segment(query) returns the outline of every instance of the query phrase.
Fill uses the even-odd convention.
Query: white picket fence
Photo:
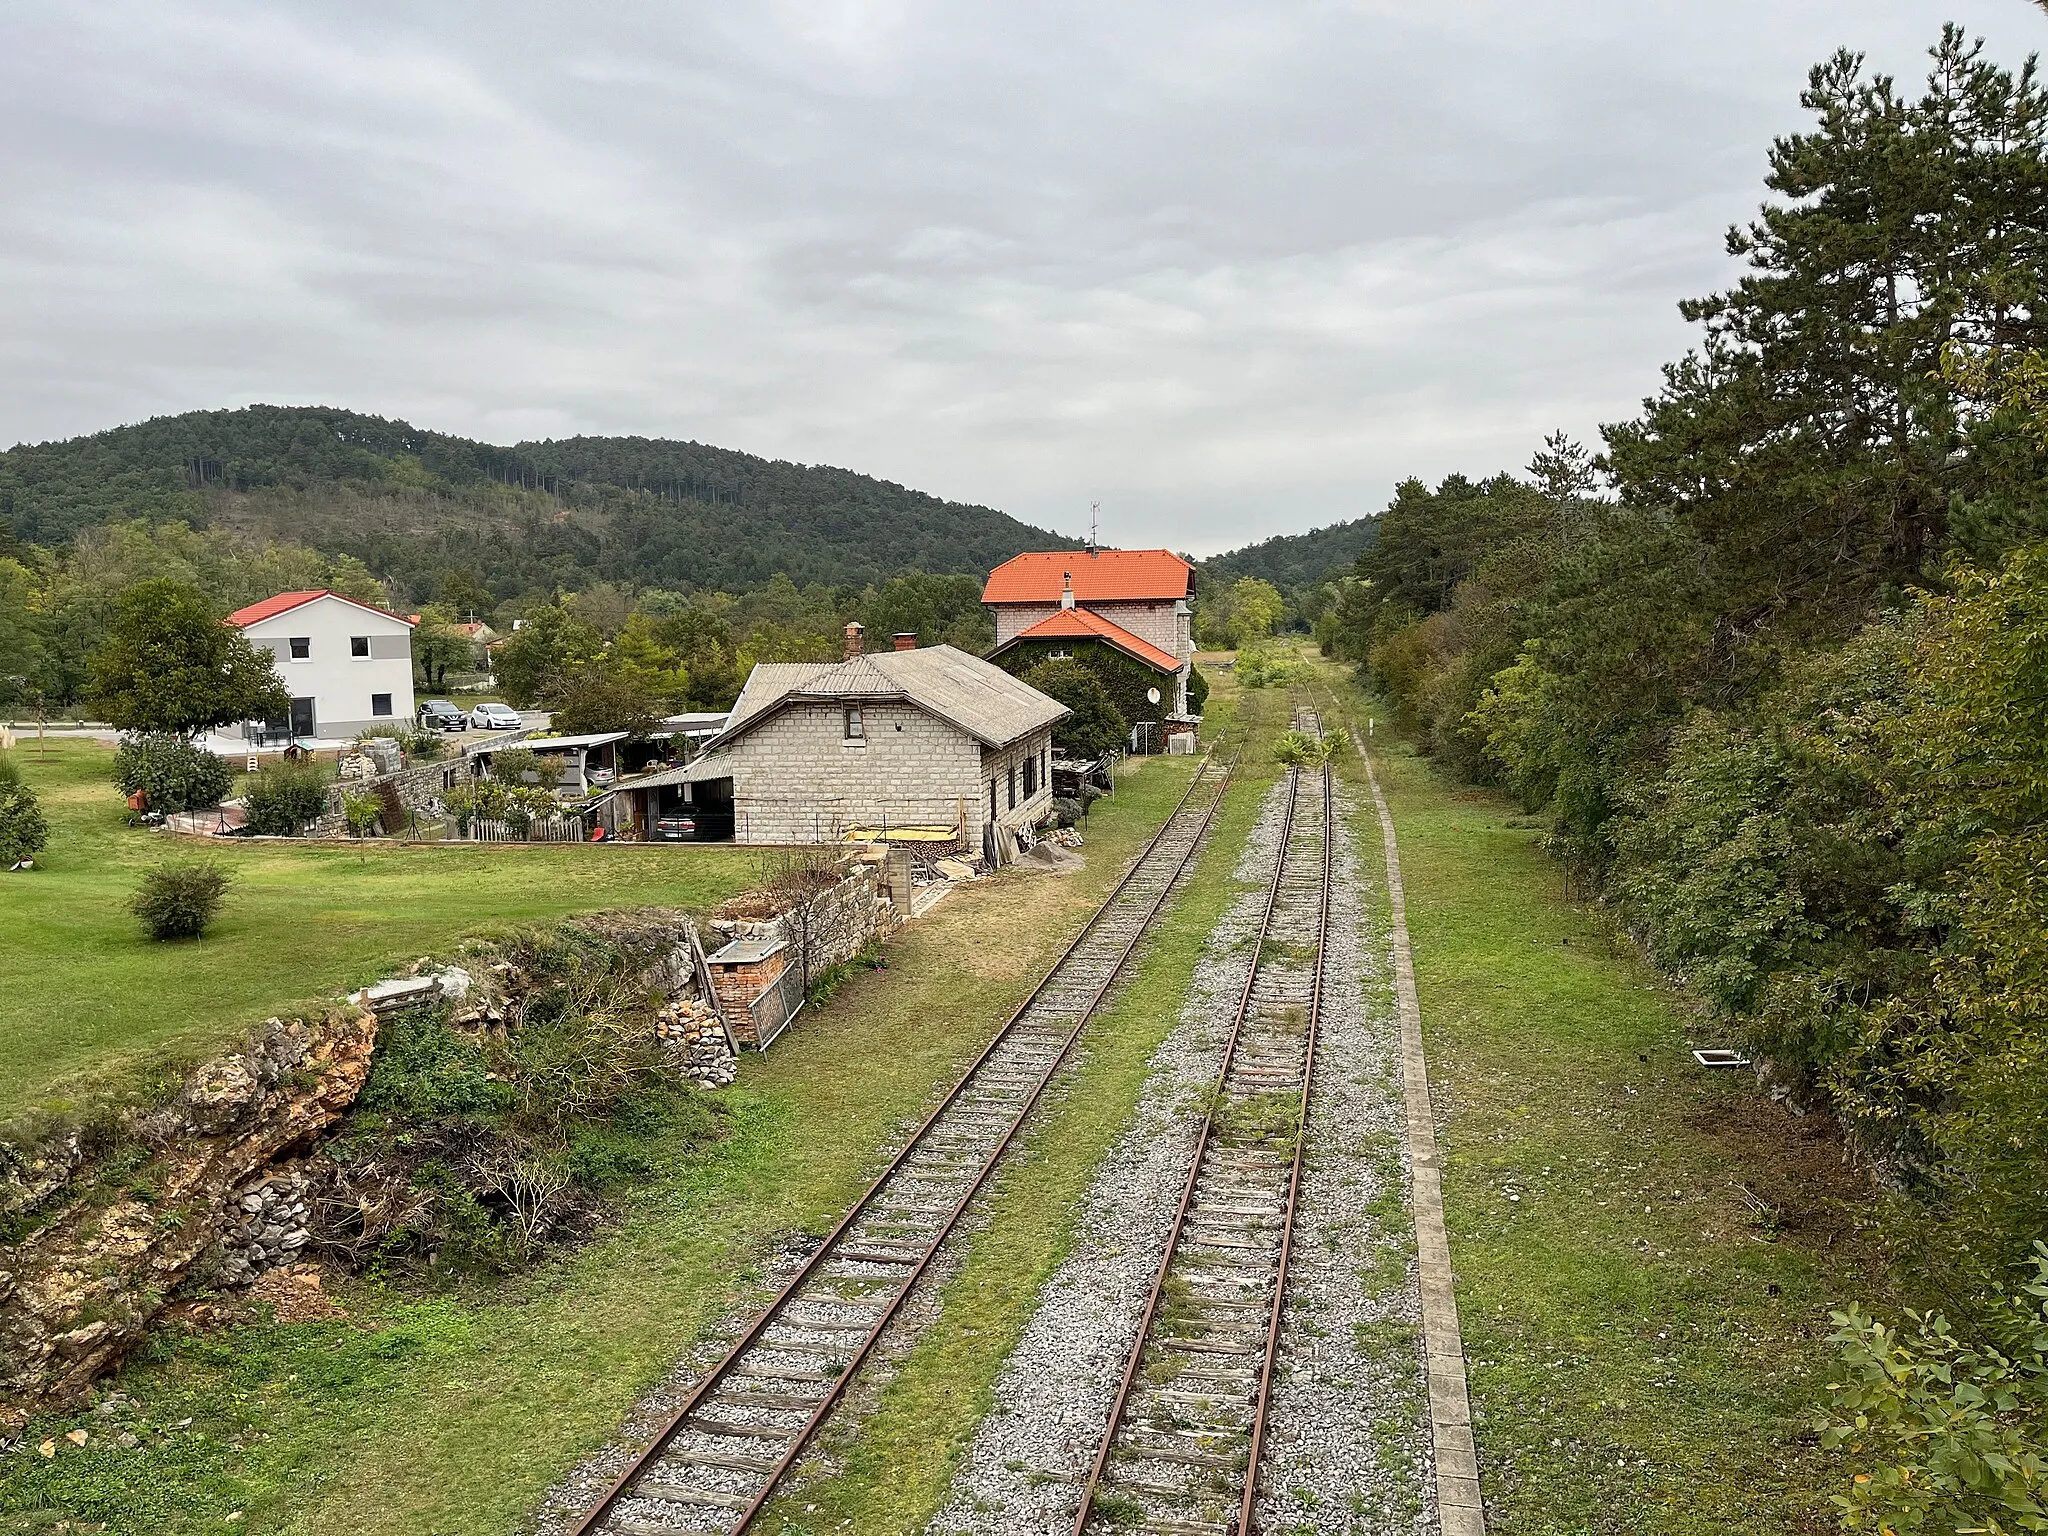
[[[573,818],[536,818],[523,835],[505,821],[479,818],[470,821],[468,837],[471,841],[492,842],[581,843],[587,835],[581,821]]]

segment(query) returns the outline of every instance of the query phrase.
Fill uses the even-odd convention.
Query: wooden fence
[[[535,818],[523,835],[506,821],[477,818],[469,823],[468,840],[482,842],[582,843],[587,835],[581,821],[575,818]]]

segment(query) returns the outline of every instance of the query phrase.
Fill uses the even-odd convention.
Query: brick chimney
[[[901,652],[917,649],[918,639],[917,632],[896,632],[892,637],[894,650]]]
[[[864,627],[857,621],[850,621],[844,628],[844,653],[847,660],[861,655],[863,651],[863,641]]]
[[[1071,572],[1063,573],[1064,585],[1061,600],[1061,608],[1069,610],[1075,608],[1075,599],[1071,584]]]

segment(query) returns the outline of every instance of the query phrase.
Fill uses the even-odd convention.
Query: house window
[[[994,820],[998,813],[998,794],[996,782],[992,775],[989,784],[990,819]]]
[[[864,724],[861,706],[850,706],[844,709],[844,737],[848,740],[864,740]]]
[[[393,694],[388,693],[373,693],[371,697],[372,715],[378,717],[387,717],[393,715]]]
[[[288,640],[290,658],[297,660],[309,659],[310,653],[310,637],[293,637]]]
[[[350,653],[353,658],[368,658],[370,654],[370,641],[368,636],[352,636],[350,640]]]
[[[1008,809],[1016,810],[1018,804],[1017,781],[1016,768],[1012,765],[1008,771]]]
[[[1036,778],[1037,760],[1035,754],[1031,757],[1026,759],[1024,767],[1024,783],[1023,790],[1025,799],[1029,800],[1036,792]]]

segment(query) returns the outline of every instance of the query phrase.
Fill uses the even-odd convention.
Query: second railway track
[[[1291,769],[1281,851],[1248,973],[1178,1210],[1099,1449],[1081,1492],[1073,1536],[1248,1536],[1253,1529],[1267,1409],[1279,1346],[1322,999],[1331,898],[1334,799],[1329,771]],[[1317,713],[1297,709],[1296,728],[1320,734]]]
[[[751,1526],[839,1400],[1004,1154],[1123,970],[1201,845],[1232,773],[1229,765],[1206,760],[1176,810],[1061,958],[904,1148],[778,1295],[658,1430],[652,1442],[571,1528],[575,1536],[736,1536]]]

